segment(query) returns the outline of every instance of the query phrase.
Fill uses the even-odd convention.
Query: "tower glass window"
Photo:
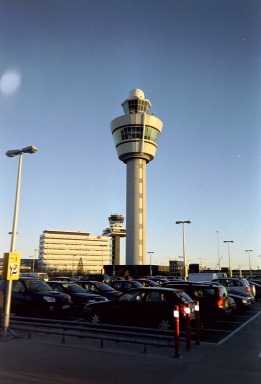
[[[116,145],[123,141],[127,140],[142,139],[143,135],[143,126],[128,126],[117,130],[113,133],[113,137]],[[149,140],[154,142],[157,143],[160,133],[158,130],[152,127],[148,126],[147,125],[145,129],[144,138],[145,140]]]
[[[131,100],[126,100],[122,105],[125,113],[128,114],[144,112],[149,113],[150,105],[148,101],[147,100],[137,99],[129,99]]]

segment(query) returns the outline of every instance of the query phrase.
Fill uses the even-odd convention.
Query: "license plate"
[[[62,309],[66,309],[70,308],[70,305],[64,305],[63,304]]]

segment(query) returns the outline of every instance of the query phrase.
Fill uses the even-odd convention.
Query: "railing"
[[[143,345],[143,352],[147,353],[147,346],[163,348],[162,347],[174,349],[174,330],[161,330],[148,328],[134,327],[106,324],[93,324],[82,321],[69,321],[27,317],[13,316],[11,322],[12,326],[12,330],[22,332],[25,337],[30,338],[35,334],[44,334],[60,336],[61,338],[61,343],[66,343],[66,339],[69,337],[73,337],[83,339],[97,340],[100,341],[100,347],[103,348],[105,340],[117,343],[128,343],[132,344]],[[180,339],[185,341],[184,336]]]

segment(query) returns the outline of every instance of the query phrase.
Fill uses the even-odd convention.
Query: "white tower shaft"
[[[127,220],[126,225],[127,229],[126,252],[126,264],[132,264],[141,265],[146,264],[146,191],[146,160],[138,158],[134,158],[127,161]]]

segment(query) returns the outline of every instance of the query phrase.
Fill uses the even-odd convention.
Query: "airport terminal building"
[[[44,230],[40,237],[39,254],[39,262],[41,269],[48,271],[62,272],[66,273],[70,272],[77,273],[101,273],[104,265],[111,264],[111,242],[109,236],[96,236],[86,232],[78,231],[45,230]]]

